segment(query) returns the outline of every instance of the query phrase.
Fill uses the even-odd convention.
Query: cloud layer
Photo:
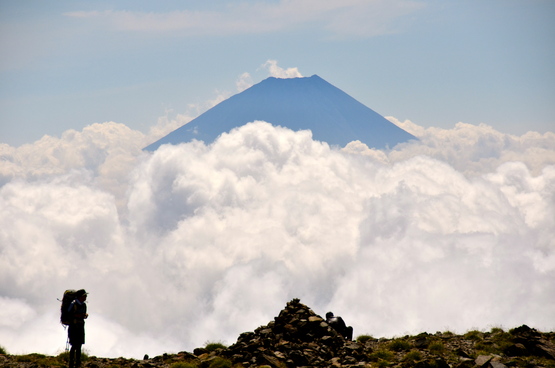
[[[90,292],[86,347],[92,354],[104,356],[132,356],[193,349],[212,339],[233,343],[239,334],[269,322],[291,298],[298,297],[321,315],[331,310],[345,318],[358,334],[381,336],[450,329],[463,332],[471,328],[512,327],[525,323],[546,331],[554,328],[552,317],[555,304],[555,135],[530,133],[518,137],[496,132],[491,127],[459,124],[452,130],[428,129],[389,118],[422,139],[387,151],[372,150],[355,142],[339,151],[313,140],[309,131],[295,132],[258,121],[223,135],[209,147],[200,142],[163,147],[151,154],[140,151],[149,138],[118,123],[94,124],[81,132],[69,131],[60,138],[46,137],[36,143],[15,148],[0,144],[0,327],[0,343],[13,353],[35,351],[55,354],[65,347],[64,331],[58,323],[57,300],[67,288],[85,288]]]
[[[404,0],[376,0],[372,1],[360,0],[328,0],[324,1],[304,0],[283,0],[275,2],[238,2],[229,4],[224,11],[204,10],[185,10],[157,13],[138,11],[119,11],[115,10],[97,11],[76,11],[64,13],[69,17],[104,21],[107,27],[125,31],[156,32],[175,32],[191,36],[213,35],[222,36],[275,32],[294,29],[308,25],[316,26],[332,35],[342,37],[367,37],[396,32],[399,18],[415,12],[424,6],[423,2]]]

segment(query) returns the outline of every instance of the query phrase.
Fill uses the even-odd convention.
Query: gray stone
[[[494,368],[507,368],[507,366],[498,361],[491,361],[490,364],[491,367]]]
[[[490,362],[493,357],[492,355],[481,355],[477,357],[475,361],[475,364],[480,367],[484,367]]]

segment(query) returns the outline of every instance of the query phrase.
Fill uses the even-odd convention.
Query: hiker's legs
[[[75,359],[75,367],[77,368],[81,366],[81,350],[82,344],[81,346],[80,344],[76,346]]]
[[[75,348],[72,344],[69,353],[69,368],[74,368],[75,366]]]
[[[81,349],[82,345],[78,344],[73,344],[75,345],[71,345],[69,360],[69,368],[76,368],[80,367],[81,363]]]
[[[69,342],[71,346],[70,352],[69,363],[69,368],[76,368],[80,367],[81,363],[81,348],[85,341],[85,337],[84,324],[70,324],[68,330]]]

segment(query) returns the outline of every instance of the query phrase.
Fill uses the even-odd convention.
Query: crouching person
[[[345,322],[344,321],[340,316],[334,316],[333,312],[328,312],[326,315],[326,322],[332,327],[347,340],[351,341],[352,340],[353,332],[353,328],[350,326],[346,326]]]

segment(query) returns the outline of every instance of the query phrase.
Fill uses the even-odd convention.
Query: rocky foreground
[[[268,367],[284,368],[289,367],[385,367],[454,368],[555,367],[555,332],[543,333],[524,325],[506,332],[499,328],[494,328],[490,332],[470,331],[461,336],[448,332],[431,334],[427,333],[390,339],[377,339],[370,336],[359,336],[356,341],[347,341],[327,324],[324,319],[298,300],[291,300],[274,320],[252,332],[244,332],[233,345],[226,347],[216,344],[196,349],[191,353],[166,354],[151,358],[146,356],[141,360],[119,358],[115,359],[88,357],[83,364],[84,368],[113,368],[118,367],[141,368],[181,368]],[[36,354],[18,356],[0,355],[0,367],[28,368],[45,367],[66,367],[65,355],[52,357]]]

